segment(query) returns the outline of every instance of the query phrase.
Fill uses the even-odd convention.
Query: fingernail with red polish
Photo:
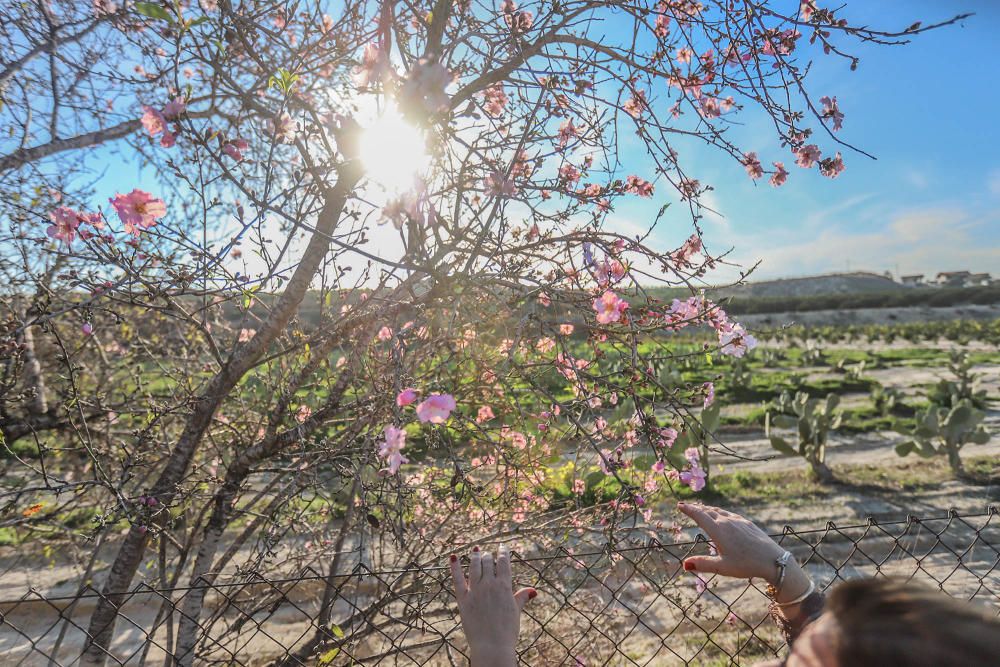
[[[534,590],[530,590],[527,595],[528,595],[528,599],[532,599],[536,597],[538,592]]]
[[[694,562],[686,561],[683,564],[684,569],[687,571],[695,571],[696,567]]]
[[[477,546],[474,546],[473,548],[473,552],[479,552],[480,550],[481,549]]]
[[[457,559],[457,557],[455,554],[451,554],[453,555],[450,555],[450,561],[454,563]]]

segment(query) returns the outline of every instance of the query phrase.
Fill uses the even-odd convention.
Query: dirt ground
[[[622,562],[609,566],[570,591],[577,612],[559,611],[545,627],[568,637],[588,629],[593,618],[580,615],[584,609],[600,610],[605,635],[581,635],[580,653],[607,654],[627,644],[629,656],[656,656],[654,664],[674,664],[677,655],[705,657],[705,664],[718,664],[706,639],[706,628],[678,615],[677,604],[657,592],[650,579],[638,578],[634,566]],[[73,619],[66,629],[61,656],[70,659],[82,644],[83,636],[77,626],[84,627],[95,600],[90,599],[68,610],[68,602],[37,602],[38,596],[72,595],[80,579],[79,555],[36,544],[0,550],[0,609],[6,623],[0,627],[0,652],[5,664],[48,665],[47,657],[32,649],[34,638],[45,636],[36,646],[48,654],[58,635],[60,613]],[[1000,487],[952,480],[916,491],[893,493],[844,480],[818,497],[758,501],[732,506],[777,534],[786,526],[801,529],[857,525],[870,516],[886,520],[908,516],[939,517],[954,509],[961,514],[976,514],[1000,503]],[[307,582],[288,594],[294,605],[285,605],[266,620],[266,627],[247,634],[234,650],[240,662],[263,664],[285,646],[294,644],[313,628],[308,612],[316,603],[320,585]],[[835,469],[851,465],[895,466],[902,462],[892,448],[903,437],[890,431],[857,435],[832,435],[827,460]],[[713,466],[713,473],[753,472],[776,473],[805,468],[802,459],[778,457],[760,432],[724,434],[722,441],[742,459]],[[147,631],[158,611],[160,599],[152,594],[133,597],[123,609],[129,620],[120,624],[115,639],[116,654],[127,664],[139,664]],[[917,388],[946,375],[945,368],[895,367],[865,371],[880,382],[912,395]],[[759,618],[763,611],[763,598],[730,582],[711,583],[707,595],[718,600],[740,600],[740,614]],[[702,612],[707,629],[713,627],[712,642],[739,641],[739,627],[722,625],[726,604],[706,603]],[[647,568],[644,574],[668,583],[678,576],[679,557],[669,556]],[[990,398],[1000,396],[1000,364],[976,367]],[[1000,458],[1000,437],[984,445],[970,445],[962,455]],[[162,653],[156,644],[167,641],[162,630],[148,647],[149,664],[162,664]],[[994,401],[987,413],[987,429],[1000,434],[1000,410]],[[948,583],[964,591],[975,584],[963,569]],[[454,632],[454,620],[447,611],[435,622],[442,632]],[[398,664],[450,664],[443,654]],[[545,646],[566,658],[559,642],[539,634],[539,646]],[[887,571],[897,568],[905,575],[909,561],[896,558],[886,564]],[[1000,590],[1000,572],[987,571],[988,587]],[[928,563],[928,571],[947,571],[950,562]],[[557,659],[538,654],[536,664],[563,664]],[[663,652],[665,634],[673,638],[669,654]],[[350,608],[346,602],[340,605],[338,617],[346,617]],[[93,577],[98,584],[105,574],[100,566]],[[873,548],[891,553],[883,540]],[[693,538],[696,532],[689,528],[680,537]],[[809,558],[809,551],[797,550],[796,557]],[[625,656],[609,664],[627,664]],[[841,548],[837,553],[849,554],[849,546]],[[109,544],[102,553],[114,552]]]

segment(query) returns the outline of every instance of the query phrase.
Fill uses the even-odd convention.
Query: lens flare
[[[425,172],[430,164],[426,144],[426,140],[422,132],[407,122],[395,106],[388,106],[362,133],[360,144],[361,158],[370,181],[380,186],[390,195],[398,194],[413,188],[417,176]]]

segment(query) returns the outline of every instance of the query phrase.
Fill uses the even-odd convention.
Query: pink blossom
[[[446,110],[450,99],[445,89],[453,81],[453,74],[439,62],[427,59],[421,59],[410,71],[400,90],[401,95],[423,106],[426,111],[433,113]]]
[[[586,490],[586,485],[584,480],[580,479],[575,479],[573,485],[573,493],[578,496],[584,494]]]
[[[417,393],[415,389],[411,388],[406,388],[399,392],[396,397],[396,404],[400,407],[404,407],[413,403],[417,397]]]
[[[688,485],[690,489],[696,492],[703,490],[706,484],[706,474],[704,470],[699,467],[693,467],[689,470],[683,471],[679,473],[679,478],[682,483]]]
[[[546,292],[542,292],[537,296],[538,303],[545,307],[551,306],[551,298]]]
[[[696,234],[692,234],[679,249],[671,254],[670,257],[677,266],[684,268],[690,268],[692,265],[691,259],[694,255],[702,252],[703,248],[701,238]]]
[[[496,196],[511,197],[517,194],[518,190],[513,180],[507,177],[503,174],[495,171],[486,176],[484,183],[484,189],[487,195],[492,196]]]
[[[610,324],[619,321],[621,315],[628,307],[628,303],[612,291],[607,290],[593,302],[593,308],[597,315],[597,322],[601,324]]]
[[[256,331],[252,329],[243,328],[240,332],[238,338],[238,342],[242,343],[247,342],[252,339],[256,335]]]
[[[476,420],[476,424],[481,424],[494,418],[495,416],[491,406],[487,405],[483,405],[478,408]]]
[[[84,336],[88,336],[92,335],[93,331],[93,325],[89,322],[84,322],[81,327],[81,331]]]
[[[615,468],[616,470],[616,462],[611,459],[613,455],[611,451],[605,448],[602,448],[599,453],[598,460],[598,464],[602,472],[606,475],[610,475]]]
[[[820,163],[820,172],[822,175],[832,179],[837,177],[846,169],[842,159],[841,153],[837,152],[833,158],[825,158]]]
[[[308,406],[302,405],[297,411],[295,416],[296,422],[303,423],[310,418],[312,414],[312,410]]]
[[[675,60],[679,63],[690,64],[694,53],[689,47],[683,47],[678,49],[675,55]]]
[[[693,466],[698,466],[700,463],[700,459],[701,455],[699,450],[695,447],[690,447],[685,449],[684,456],[688,463]]]
[[[69,207],[61,206],[50,212],[49,216],[53,224],[47,227],[46,233],[51,238],[62,241],[68,245],[70,245],[74,239],[81,221],[81,214]]]
[[[810,144],[801,147],[794,152],[796,156],[796,164],[803,168],[810,168],[820,159],[821,153],[818,147],[814,144]]]
[[[746,352],[756,347],[757,342],[754,336],[746,332],[740,324],[734,324],[726,330],[719,329],[719,333],[720,353],[738,358],[743,357]]]
[[[167,122],[162,112],[148,106],[143,106],[144,113],[141,119],[141,123],[150,136],[153,137],[167,131]]]
[[[747,174],[754,180],[761,178],[764,173],[762,165],[755,152],[746,152],[743,161]]]
[[[683,199],[691,199],[696,197],[701,187],[699,179],[682,178],[678,185],[678,188]]]
[[[669,34],[669,28],[670,18],[663,14],[657,14],[654,26],[654,34],[661,39],[666,38]]]
[[[570,185],[572,185],[579,181],[581,176],[580,171],[575,166],[570,163],[566,163],[558,169],[558,174],[561,180]]]
[[[526,11],[517,11],[517,4],[512,0],[503,0],[501,7],[501,11],[508,26],[513,34],[521,34],[529,30],[533,24],[533,13]]]
[[[612,258],[606,258],[594,269],[594,276],[598,283],[602,287],[619,282],[623,279],[627,271],[624,264],[619,260]]]
[[[821,117],[832,119],[832,128],[834,132],[839,131],[842,127],[844,115],[839,109],[836,96],[832,98],[825,96],[820,98],[820,101],[823,106]]]
[[[106,15],[115,13],[117,10],[117,4],[111,0],[92,0],[93,9],[95,16],[100,17]]]
[[[787,29],[782,31],[774,30],[769,30],[765,32],[764,43],[760,51],[762,55],[775,56],[781,56],[788,55],[795,50],[797,41],[801,36],[800,32],[793,29]]]
[[[452,411],[456,409],[456,402],[452,395],[446,394],[432,394],[417,406],[416,410],[419,421],[423,423],[442,424],[449,418]]]
[[[634,96],[625,102],[623,106],[623,110],[634,118],[639,119],[648,107],[645,95],[645,92],[640,90],[635,92]]]
[[[722,113],[718,99],[708,96],[704,96],[699,99],[700,107],[700,114],[707,119],[720,117]]]
[[[665,469],[665,465],[663,461],[657,460],[651,467],[651,471],[658,474],[663,473]]]
[[[387,467],[378,473],[382,476],[393,475],[397,473],[401,464],[410,462],[406,457],[402,455],[401,450],[405,447],[406,433],[404,429],[389,425],[384,428],[384,441],[379,444],[378,455],[387,460]]]
[[[561,324],[559,330],[561,335],[567,336],[572,334],[574,330],[574,324]]]
[[[360,88],[366,88],[382,80],[391,70],[387,54],[378,44],[368,44],[364,46],[361,65],[354,70],[354,81]]]
[[[503,113],[508,102],[508,97],[505,92],[502,81],[490,86],[484,90],[484,112],[491,117],[498,117]]]
[[[525,151],[521,150],[515,155],[511,168],[511,176],[514,178],[529,178],[534,171],[534,163],[528,157]]]
[[[775,168],[775,171],[772,175],[769,181],[772,187],[781,187],[787,180],[788,173],[785,168],[782,162],[772,162]]]
[[[572,119],[570,118],[564,121],[560,126],[558,136],[558,144],[560,148],[566,147],[570,140],[579,136],[579,130],[575,126]]]
[[[271,131],[276,141],[283,143],[293,143],[297,134],[297,130],[295,122],[288,113],[283,113],[269,121]]]
[[[166,215],[166,209],[164,201],[154,197],[149,193],[135,188],[130,194],[118,194],[109,201],[115,209],[127,232],[137,237],[142,230],[148,229],[156,224],[156,219]]]
[[[644,198],[652,197],[654,190],[653,184],[635,175],[631,175],[626,178],[625,192],[632,193]]]
[[[247,150],[249,146],[247,140],[238,138],[230,142],[225,143],[222,148],[223,152],[232,159],[238,162],[243,161],[243,151]]]
[[[524,450],[527,446],[528,442],[524,434],[518,431],[511,431],[508,435],[511,441],[513,447],[520,450]]]
[[[703,405],[704,408],[708,408],[714,403],[715,397],[715,392],[714,383],[710,381],[703,383],[703,390],[705,391],[705,395]]]
[[[163,117],[168,120],[173,120],[175,119],[186,111],[186,103],[183,97],[178,96],[163,107],[162,112]]]
[[[668,449],[673,447],[679,434],[676,430],[670,427],[665,427],[659,430],[659,435],[658,444],[661,448]]]
[[[801,0],[800,5],[800,13],[803,21],[808,22],[817,8],[814,0]]]
[[[377,336],[378,340],[385,342],[391,339],[393,335],[392,329],[387,326],[382,326],[378,332]]]

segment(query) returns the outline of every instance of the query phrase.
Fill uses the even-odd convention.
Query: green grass
[[[709,487],[698,496],[708,502],[762,502],[766,501],[787,502],[789,506],[800,505],[807,501],[828,498],[832,487],[815,482],[807,470],[760,473],[741,471],[733,473],[722,473],[712,477]],[[930,491],[953,478],[946,461],[943,457],[934,459],[913,459],[878,465],[833,465],[833,472],[843,486],[862,488],[867,491],[888,493]],[[970,457],[963,459],[970,481],[988,486],[991,499],[1000,499],[1000,460],[998,456]]]

